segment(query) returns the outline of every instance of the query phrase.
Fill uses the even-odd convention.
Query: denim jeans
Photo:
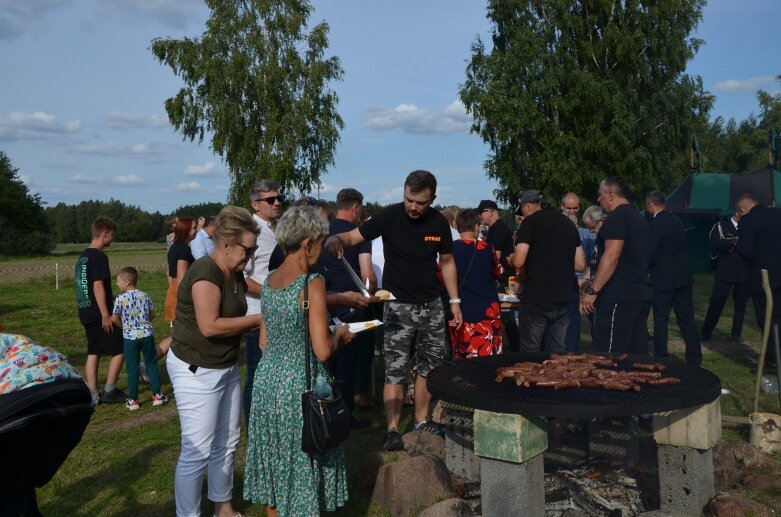
[[[569,321],[570,302],[548,304],[523,304],[519,310],[520,352],[536,352],[545,351],[553,353],[564,353],[566,332]]]

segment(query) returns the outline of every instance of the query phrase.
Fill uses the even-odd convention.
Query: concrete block
[[[474,452],[472,437],[468,437],[449,432],[445,438],[445,463],[450,473],[463,479],[471,481],[480,481],[480,459]]]
[[[474,451],[478,456],[519,463],[542,453],[547,449],[548,443],[546,419],[541,417],[525,417],[517,415],[475,410],[474,415]]]
[[[720,401],[718,399],[710,403],[692,408],[655,414],[653,418],[654,438],[659,445],[672,445],[682,447],[688,447],[701,450],[713,448],[720,440],[722,428],[721,421]]]
[[[659,445],[657,450],[660,498],[660,511],[695,516],[702,515],[704,507],[715,494],[712,453],[711,449],[701,450],[693,448],[664,445]]]
[[[543,454],[539,454],[522,463],[516,463],[486,458],[481,458],[480,466],[481,476],[481,495],[482,515],[494,517],[545,517],[545,495],[543,461]]]
[[[627,469],[637,466],[639,462],[639,435],[637,417],[631,416],[630,417],[602,418],[594,419],[589,422],[589,452],[588,456],[591,461],[599,459],[624,465]]]

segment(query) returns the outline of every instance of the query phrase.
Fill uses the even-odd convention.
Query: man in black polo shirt
[[[650,250],[650,234],[646,220],[628,201],[629,191],[621,177],[610,177],[600,182],[598,202],[608,215],[596,237],[596,245],[599,253],[597,274],[590,284],[585,285],[581,299],[581,313],[593,315],[593,349],[599,352],[625,352],[648,355],[648,338],[647,323],[652,297],[652,291],[648,273]]]
[[[514,250],[513,233],[509,226],[501,219],[498,205],[492,200],[481,200],[477,208],[481,223],[489,226],[485,241],[494,247],[497,257],[504,269],[504,273],[500,279],[498,289],[502,291],[508,285],[509,277],[515,276],[515,269],[509,261]],[[518,328],[512,311],[504,311],[501,315],[504,328],[507,335],[506,345],[511,352],[519,352],[519,339]]]
[[[445,218],[436,210],[429,209],[436,196],[436,179],[430,172],[419,170],[409,174],[405,180],[403,202],[386,208],[352,231],[330,236],[323,247],[330,253],[339,256],[344,249],[381,236],[383,240],[385,263],[383,273],[383,287],[395,296],[395,300],[386,303],[384,316],[385,384],[383,395],[388,432],[384,439],[383,450],[401,450],[405,446],[398,431],[403,401],[403,384],[409,381],[413,361],[418,365],[415,383],[415,427],[425,424],[431,396],[427,389],[426,378],[432,369],[440,364],[444,350],[445,330],[444,311],[437,283],[437,254],[440,258],[442,275],[448,293],[454,324],[459,327],[462,320],[457,288],[457,276],[450,228]],[[411,357],[413,340],[415,344],[415,356]]]
[[[328,308],[330,315],[345,323],[349,323],[369,320],[368,301],[361,293],[343,263],[333,255],[323,253],[320,258],[320,265],[325,277],[326,283]],[[375,335],[371,332],[358,333],[350,346],[338,348],[329,361],[329,366],[351,413],[354,413],[354,399],[357,371],[357,358],[359,351],[366,347],[372,347]],[[363,196],[358,190],[346,188],[339,191],[336,198],[337,212],[329,227],[329,234],[333,235],[355,229],[362,208]],[[357,246],[345,248],[343,255],[353,270],[358,273],[364,282],[369,281],[367,287],[371,290],[376,289],[376,278],[372,269],[371,252],[371,242],[367,241]],[[350,419],[352,428],[367,427],[371,422],[367,420],[358,420],[353,414]]]
[[[572,297],[572,285],[575,271],[583,271],[586,265],[585,256],[580,245],[581,241],[576,228],[569,219],[550,206],[544,195],[539,190],[527,190],[521,194],[520,208],[524,218],[517,235],[515,249],[511,259],[512,267],[522,269],[520,298],[521,308],[519,316],[520,348],[521,352],[537,352],[541,350],[559,353],[565,353],[565,339],[569,318],[569,308]]]

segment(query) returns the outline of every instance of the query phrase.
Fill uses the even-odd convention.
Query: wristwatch
[[[590,295],[598,295],[598,291],[596,291],[590,286],[585,289],[585,294]]]

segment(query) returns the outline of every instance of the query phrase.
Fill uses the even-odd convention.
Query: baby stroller
[[[41,516],[37,503],[35,489],[48,483],[73,449],[80,441],[93,412],[90,391],[82,379],[61,379],[0,395],[0,462],[3,466],[3,480],[0,484],[0,517]]]

